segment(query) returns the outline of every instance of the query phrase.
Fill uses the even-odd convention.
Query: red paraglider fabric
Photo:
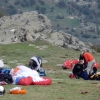
[[[43,77],[43,79],[44,80],[35,82],[33,81],[34,86],[35,85],[51,85],[52,83],[52,79],[50,78]]]

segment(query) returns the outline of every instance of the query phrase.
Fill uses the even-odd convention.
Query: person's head
[[[84,52],[82,51],[80,54],[81,57],[83,57]]]
[[[79,64],[83,64],[84,62],[84,60],[79,60]]]
[[[32,65],[33,63],[33,62],[30,58],[29,65]]]
[[[82,55],[87,51],[82,51],[80,54],[80,56],[84,56]]]
[[[30,59],[29,64],[29,66],[37,66],[37,64],[35,60]]]

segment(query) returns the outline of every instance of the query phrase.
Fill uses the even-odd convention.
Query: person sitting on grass
[[[29,62],[29,66],[32,70],[36,70],[38,73],[41,66],[42,68],[42,58],[38,56],[34,56],[32,57],[31,58]]]
[[[75,76],[75,77],[79,79],[81,76],[82,78],[82,74],[84,70],[86,67],[84,64],[84,60],[79,60],[79,63],[75,65],[74,66],[72,70],[72,72]]]

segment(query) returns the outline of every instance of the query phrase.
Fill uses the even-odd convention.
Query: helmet
[[[5,88],[2,86],[0,86],[0,96],[4,95],[5,93]]]

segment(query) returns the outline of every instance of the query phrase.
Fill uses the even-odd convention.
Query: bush
[[[5,14],[0,8],[0,18],[4,16]]]
[[[11,5],[7,7],[7,10],[8,14],[12,15],[17,13],[17,9],[13,6]]]
[[[57,6],[60,8],[65,8],[66,6],[66,2],[64,1],[59,1]]]
[[[91,36],[87,34],[83,34],[82,37],[85,38],[91,38]]]
[[[55,17],[58,19],[64,19],[64,16],[58,15]]]

